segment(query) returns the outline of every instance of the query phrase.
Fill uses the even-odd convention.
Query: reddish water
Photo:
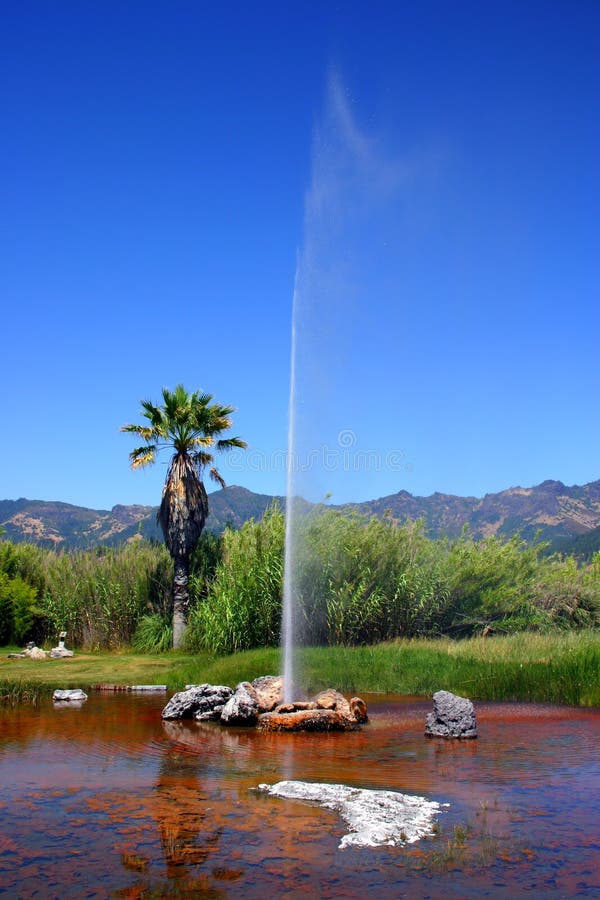
[[[223,730],[219,725],[161,722],[162,697],[92,694],[82,709],[25,708],[0,713],[0,891],[19,898],[243,896],[249,898],[320,896],[329,897],[600,897],[600,711],[511,704],[477,704],[480,740],[464,744],[423,739],[424,720],[431,703],[400,698],[368,698],[372,722],[361,733],[334,735],[262,735],[250,730]],[[451,805],[439,817],[440,834],[404,849],[337,849],[344,827],[335,813],[292,801],[277,800],[252,792],[256,785],[285,778],[332,782],[420,794]]]

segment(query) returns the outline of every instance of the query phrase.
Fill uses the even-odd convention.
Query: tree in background
[[[189,577],[191,556],[198,542],[208,515],[208,501],[202,475],[207,467],[210,477],[224,487],[225,482],[214,465],[213,450],[224,451],[248,446],[239,437],[221,438],[220,435],[231,427],[230,415],[235,408],[214,403],[212,395],[197,391],[189,394],[181,384],[172,391],[162,388],[163,404],[158,406],[148,401],[142,401],[143,415],[149,424],[130,424],[122,427],[122,431],[135,434],[145,442],[129,454],[133,470],[154,463],[159,452],[164,449],[174,450],[167,474],[157,518],[162,530],[167,548],[174,562],[173,601],[173,648],[181,647],[186,625],[189,603]]]

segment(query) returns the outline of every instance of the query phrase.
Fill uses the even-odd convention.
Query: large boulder
[[[233,694],[231,687],[220,685],[213,685],[205,683],[177,693],[172,697],[162,711],[162,718],[167,720],[178,719],[188,719],[195,718],[199,720],[212,719],[218,719],[223,708]]]
[[[225,725],[237,725],[248,726],[255,725],[258,719],[259,711],[258,693],[254,687],[250,682],[243,682],[238,684],[235,691],[222,709],[220,721]]]
[[[433,697],[433,712],[427,715],[425,733],[426,737],[437,737],[459,739],[477,739],[477,727],[474,707],[472,702],[468,699],[457,696],[450,692],[441,690],[435,693]]]
[[[280,676],[262,676],[251,682],[256,694],[259,714],[271,711],[283,702],[283,678]]]

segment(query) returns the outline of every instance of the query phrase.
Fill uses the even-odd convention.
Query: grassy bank
[[[600,707],[600,636],[596,630],[545,635],[525,633],[510,636],[477,638],[460,641],[419,639],[397,641],[365,647],[306,648],[299,653],[299,664],[309,691],[333,685],[346,692],[390,692],[429,697],[437,690],[446,689],[479,700],[510,700]],[[167,684],[170,690],[181,689],[185,683],[207,682],[230,684],[279,671],[280,655],[278,649],[269,648],[248,651],[217,658],[207,653],[188,655],[174,652],[158,655],[137,655],[129,653],[77,654],[73,659],[37,661],[7,659],[3,650],[0,659],[0,698],[9,693],[14,697],[18,682],[46,693],[56,687],[86,687],[96,683],[135,684]]]
[[[197,654],[192,657],[173,652],[164,654],[144,655],[125,652],[78,653],[72,658],[38,661],[27,659],[7,659],[7,652],[15,648],[0,649],[0,703],[4,697],[16,695],[16,686],[20,683],[28,689],[35,684],[40,695],[47,695],[57,688],[87,688],[94,684],[105,683],[120,685],[151,684],[165,684],[172,690],[180,688],[183,684],[181,671],[188,668],[201,671],[209,667],[212,657],[208,654]]]

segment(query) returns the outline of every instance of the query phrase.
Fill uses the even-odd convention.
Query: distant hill
[[[110,510],[94,510],[57,501],[41,501],[22,498],[16,500],[0,500],[0,526],[4,531],[4,538],[16,542],[29,542],[55,549],[84,549],[101,545],[112,546],[141,537],[162,540],[162,533],[156,521],[158,507],[137,505],[116,505]],[[271,503],[277,499],[284,505],[284,499],[254,493],[242,487],[232,486],[209,495],[210,511],[206,529],[219,533],[228,526],[237,528],[250,518],[260,519]]]
[[[435,493],[428,497],[415,497],[404,491],[376,500],[350,506],[362,512],[381,517],[386,511],[397,521],[423,519],[428,533],[433,536],[458,536],[465,525],[476,539],[491,535],[508,536],[518,533],[527,541],[537,535],[554,545],[585,535],[600,526],[600,480],[581,486],[566,487],[561,481],[547,480],[532,488],[513,487],[498,493],[486,494],[483,498],[465,497]]]
[[[555,541],[553,549],[564,554],[572,555],[583,561],[591,561],[592,557],[600,550],[600,526],[584,534],[579,535],[573,538],[567,538]]]
[[[528,541],[538,534],[556,548],[588,559],[600,543],[600,480],[585,485],[568,487],[558,481],[546,481],[532,488],[515,487],[479,498],[435,493],[428,497],[418,497],[403,491],[372,501],[344,505],[346,509],[370,516],[390,516],[398,522],[423,518],[429,536],[458,536],[465,526],[477,538],[489,535],[509,536],[518,532]],[[141,537],[162,540],[156,521],[156,507],[136,505],[118,505],[109,510],[93,510],[58,502],[21,499],[0,501],[0,526],[5,530],[5,538],[14,541],[27,541],[53,548],[87,548],[100,545],[114,545]],[[274,499],[284,506],[284,498],[254,493],[242,487],[234,486],[209,494],[210,513],[206,528],[219,533],[227,526],[239,527],[250,518],[260,519]]]

